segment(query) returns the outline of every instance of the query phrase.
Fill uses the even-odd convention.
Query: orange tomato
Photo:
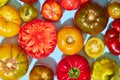
[[[83,47],[84,41],[82,34],[78,28],[71,26],[66,26],[62,28],[58,31],[57,37],[58,35],[58,42],[57,40],[58,48],[64,53],[62,54],[71,55],[78,53]]]
[[[19,11],[15,8],[11,6],[6,6],[8,5],[1,7],[0,10],[0,36],[7,37],[12,37],[18,34],[19,28],[20,30],[20,26],[22,22],[22,21],[19,15]]]

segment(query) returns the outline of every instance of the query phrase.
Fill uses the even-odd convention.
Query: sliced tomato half
[[[31,57],[39,59],[40,58],[46,57],[53,52],[56,46],[57,39],[56,32],[56,27],[53,23],[49,22],[45,22],[41,20],[37,19],[35,20],[33,20],[24,24],[21,28],[19,32],[18,42],[19,42],[21,46]]]

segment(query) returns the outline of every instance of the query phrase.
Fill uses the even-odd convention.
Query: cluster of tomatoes
[[[55,49],[57,45],[60,50],[65,56],[59,61],[55,74],[54,72],[49,66],[45,65],[35,65],[32,69],[30,73],[29,78],[31,80],[54,80],[54,75],[56,74],[58,80],[90,80],[91,78],[92,70],[88,60],[84,57],[82,57],[84,56],[77,54],[83,50],[85,54],[88,57],[95,59],[99,57],[104,54],[104,50],[105,46],[106,45],[110,52],[116,56],[120,56],[120,2],[114,1],[109,2],[107,6],[107,8],[102,6],[96,2],[95,2],[91,0],[45,0],[43,4],[41,6],[41,11],[39,7],[39,11],[34,4],[35,3],[39,3],[39,1],[37,0],[19,0],[19,1],[24,3],[20,8],[19,10],[14,7],[11,5],[7,4],[8,0],[4,0],[3,4],[0,4],[0,36],[1,36],[10,40],[9,38],[17,36],[17,44],[5,43],[0,46],[0,53],[6,53],[4,54],[0,54],[0,78],[7,80],[16,80],[20,78],[25,75],[28,69],[29,64],[30,60],[29,61],[30,57],[37,59],[42,59],[49,56],[51,54],[52,54]],[[59,22],[63,16],[65,10],[69,12],[70,11],[76,10],[76,11],[72,20],[73,21],[73,25],[66,25],[62,27],[57,31],[56,24],[53,24]],[[110,27],[105,33],[102,40],[98,35],[106,28],[108,21],[110,17],[114,20],[113,21],[110,25]],[[85,38],[84,34],[87,34],[91,36],[87,41],[85,44],[84,39]],[[21,70],[25,70],[22,73]]]

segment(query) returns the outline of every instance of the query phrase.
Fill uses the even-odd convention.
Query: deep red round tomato
[[[74,21],[77,27],[78,26],[79,27],[81,31],[86,32],[84,33],[92,34],[92,35],[100,33],[106,26],[108,21],[108,15],[106,9],[97,3],[93,2],[89,2],[87,3],[86,3],[79,8],[75,14],[74,19]]]
[[[39,0],[19,0],[26,3],[30,3],[37,2]]]
[[[88,61],[83,56],[79,55],[68,55],[70,56],[66,56],[58,63],[57,72],[57,76],[58,80],[90,80],[91,76],[91,67],[89,65]]]
[[[114,21],[112,23],[112,28],[113,28],[118,32],[120,33],[120,19],[114,19]]]
[[[61,19],[62,15],[63,14],[61,5],[59,4],[57,0],[46,0],[42,6],[42,14],[45,19],[53,21],[59,21]]]
[[[113,28],[108,30],[107,30],[104,37],[106,45],[112,54],[117,55],[117,56],[120,55],[120,33],[119,33],[115,30]]]
[[[41,20],[37,19],[30,21],[24,24],[21,28],[19,32],[18,41],[23,49],[28,53],[31,57],[39,59],[40,58],[45,57],[52,53],[56,46],[57,39],[56,32],[56,28],[54,24],[50,22],[45,22]]]
[[[82,0],[60,0],[60,3],[63,8],[67,10],[74,10],[80,7],[81,1]]]

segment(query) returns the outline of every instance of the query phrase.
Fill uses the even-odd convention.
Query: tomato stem
[[[70,77],[70,78],[74,78],[75,79],[79,77],[80,73],[80,72],[79,68],[75,67],[74,67],[70,68],[70,69],[68,73]]]
[[[74,42],[74,38],[70,36],[68,37],[67,37],[66,41],[69,45],[70,44]]]

